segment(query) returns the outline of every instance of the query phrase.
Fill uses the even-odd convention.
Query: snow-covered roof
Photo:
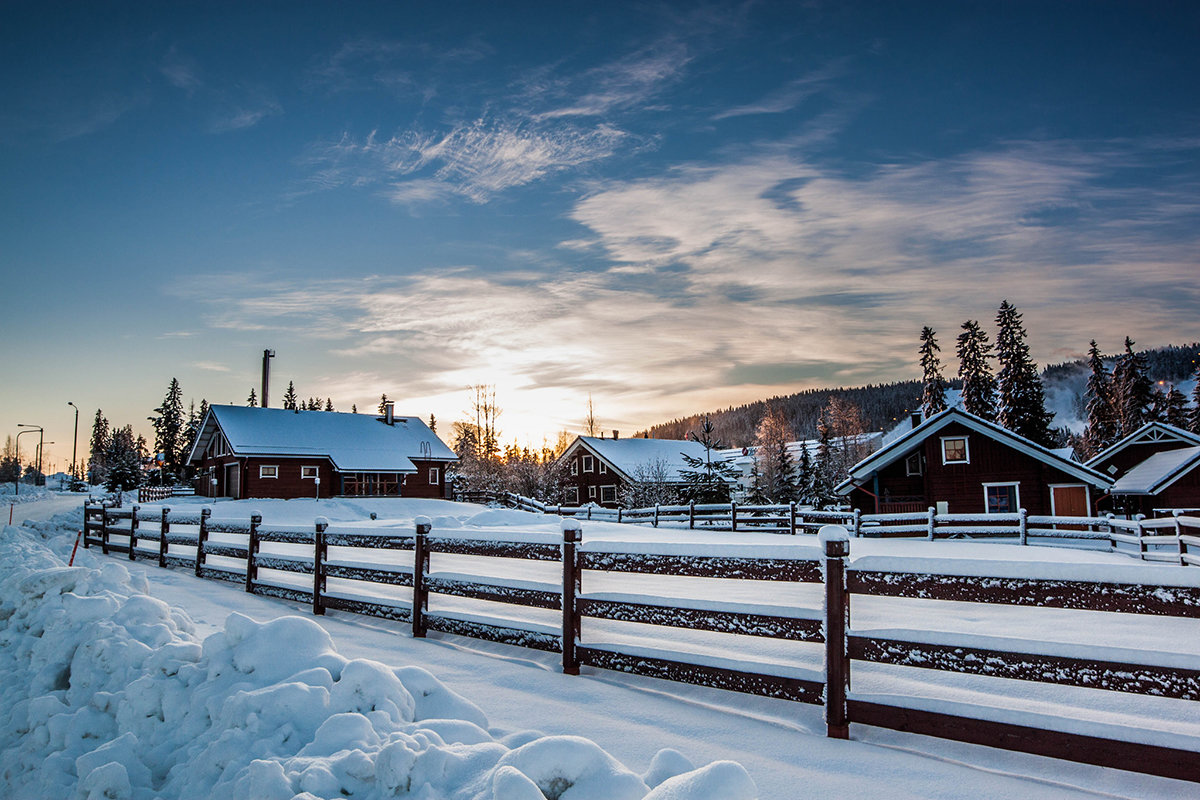
[[[1177,442],[1189,445],[1200,446],[1200,436],[1183,429],[1161,422],[1153,421],[1143,425],[1137,430],[1116,442],[1087,461],[1088,466],[1098,465],[1116,453],[1133,444],[1149,444],[1161,442]]]
[[[631,480],[640,467],[646,467],[661,462],[664,466],[668,482],[682,482],[680,471],[690,469],[683,458],[683,453],[701,460],[705,460],[705,446],[697,442],[685,440],[651,439],[642,438],[614,439],[580,436],[564,454],[562,458],[568,458],[578,447],[585,446],[610,466]],[[714,460],[720,460],[719,451],[714,450],[712,456]]]
[[[1093,486],[1106,487],[1111,485],[1113,479],[1086,466],[1065,458],[1048,449],[995,424],[957,408],[951,407],[926,419],[923,423],[852,467],[849,478],[838,485],[835,490],[838,494],[844,494],[863,482],[874,472],[908,453],[913,445],[955,422],[1062,471]]]
[[[1200,463],[1200,446],[1165,451],[1154,454],[1131,469],[1117,480],[1110,489],[1113,495],[1156,495]]]
[[[235,455],[327,456],[339,471],[390,472],[416,472],[412,459],[457,460],[456,456],[420,418],[395,416],[393,426],[377,415],[315,411],[301,411],[228,405],[212,405],[188,461],[193,461],[204,452],[210,439],[219,429]]]

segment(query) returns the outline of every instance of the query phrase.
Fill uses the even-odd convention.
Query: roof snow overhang
[[[1088,467],[1101,463],[1117,453],[1132,445],[1139,444],[1151,444],[1161,442],[1178,442],[1192,446],[1200,446],[1200,436],[1180,428],[1161,422],[1153,421],[1145,424],[1132,433],[1121,439],[1085,462]]]
[[[1112,495],[1157,495],[1195,468],[1200,462],[1200,446],[1186,448],[1179,448],[1154,454],[1128,471],[1115,482],[1110,491]]]
[[[956,408],[950,408],[926,419],[923,423],[852,467],[849,478],[835,488],[836,493],[843,495],[860,486],[880,469],[911,453],[911,448],[955,422],[975,432],[990,438],[1075,478],[1098,488],[1109,488],[1113,482],[1112,478],[1082,464],[1063,458],[1049,449],[1011,432],[996,424]]]

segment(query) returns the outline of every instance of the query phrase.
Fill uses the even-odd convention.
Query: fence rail
[[[1200,619],[1200,587],[1111,583],[1098,580],[1052,580],[998,575],[969,576],[860,569],[848,563],[850,537],[843,527],[828,526],[813,557],[747,557],[743,550],[658,553],[609,552],[602,543],[584,548],[580,520],[564,519],[562,540],[507,541],[435,536],[428,518],[417,518],[414,535],[375,529],[335,529],[319,518],[310,529],[265,525],[257,514],[245,522],[213,521],[207,508],[197,515],[86,504],[83,546],[192,570],[199,577],[241,584],[246,592],[307,604],[315,615],[332,608],[406,623],[418,639],[431,630],[560,653],[563,673],[576,674],[586,666],[824,706],[829,737],[849,738],[851,724],[867,724],[1191,781],[1200,781],[1200,754],[1184,749],[1133,743],[989,720],[986,713],[968,716],[918,708],[921,701],[853,695],[849,690],[854,663],[875,663],[903,669],[933,670],[1200,701],[1200,669],[1113,660],[1104,649],[1026,642],[1016,651],[1011,640],[924,631],[857,631],[850,625],[852,595],[1068,609]],[[595,575],[606,573],[824,584],[825,607],[811,610],[585,591]],[[739,651],[722,657],[669,649],[670,634],[656,635],[654,647],[596,641],[587,620],[770,638],[824,651],[822,671],[773,661],[756,664]],[[561,581],[515,579],[498,563],[490,577],[433,570],[440,558],[463,556],[511,564],[561,562]],[[430,596],[486,601],[506,609],[529,608],[561,612],[561,626],[531,621],[517,612],[506,618],[430,607]],[[1174,532],[1184,547],[1200,546],[1200,537],[1178,532],[1200,526],[1199,518],[1181,517],[1145,528]],[[395,562],[395,554],[412,552],[412,565]]]

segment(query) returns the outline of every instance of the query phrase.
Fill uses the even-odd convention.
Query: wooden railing
[[[850,613],[851,595],[1110,612],[1200,619],[1200,586],[1125,584],[1094,580],[1052,580],[1002,575],[930,574],[863,568],[848,563],[850,537],[843,527],[828,525],[811,557],[753,557],[737,546],[673,546],[660,552],[630,553],[597,542],[584,544],[579,519],[564,519],[562,538],[508,532],[512,539],[434,535],[428,518],[417,518],[414,532],[333,526],[320,517],[310,528],[265,525],[257,514],[245,522],[212,519],[210,510],[180,514],[164,508],[152,512],[87,504],[83,545],[192,571],[196,576],[239,584],[248,592],[308,604],[315,615],[334,609],[406,622],[417,639],[431,630],[560,653],[563,673],[577,674],[582,665],[825,706],[828,736],[846,738],[854,722],[1187,780],[1200,781],[1200,754],[1193,751],[1051,730],[920,707],[920,700],[889,702],[848,691],[854,661],[1075,686],[1200,701],[1200,669],[1112,661],[1102,650],[1037,643],[915,631],[872,633],[855,630]],[[631,574],[777,583],[825,583],[825,607],[813,609],[592,592],[584,581],[584,575]],[[794,643],[797,648],[823,644],[824,670],[807,670],[775,661],[756,663],[742,650],[718,658],[675,650],[669,633],[654,637],[654,647],[604,642],[589,636],[591,625],[603,622],[765,637]],[[496,617],[448,609],[445,597],[488,601],[502,608],[560,611],[561,625],[533,622],[518,613]],[[443,558],[464,556],[511,565],[490,570],[493,575],[467,575],[435,569]],[[515,578],[512,565],[555,564],[553,580]],[[1200,528],[1200,519],[1179,517],[1171,521],[1180,531]],[[1180,532],[1181,548],[1200,547],[1200,536]],[[1184,562],[1196,564],[1197,555],[1183,550]]]

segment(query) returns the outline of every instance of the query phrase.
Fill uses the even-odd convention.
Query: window
[[[301,466],[301,479],[314,479],[318,478],[318,466]]]
[[[570,472],[572,476],[578,475],[578,460],[572,459],[570,467]]]
[[[429,469],[428,477],[430,485],[438,485],[440,482],[440,472],[439,468],[434,467]]]
[[[607,474],[607,465],[603,462],[599,462],[598,466],[598,470],[599,474]]]
[[[269,479],[274,479],[278,478],[278,466],[274,465],[260,465],[260,478]]]
[[[942,447],[943,464],[964,463],[969,463],[969,453],[967,437],[942,437],[941,441]]]
[[[584,473],[590,473],[594,471],[594,458],[590,455],[582,455],[582,468]]]
[[[905,459],[906,476],[921,476],[923,473],[922,454],[919,452],[915,452]]]
[[[1019,509],[1019,498],[1018,483],[1008,483],[1004,484],[984,484],[986,510],[987,514],[1016,513]]]
[[[596,497],[596,486],[588,486],[588,495],[589,499],[594,500]]]
[[[572,504],[578,504],[579,500],[579,492],[578,487],[567,487],[565,491],[566,502]]]
[[[600,488],[600,501],[603,503],[616,503],[616,485],[607,485]]]

